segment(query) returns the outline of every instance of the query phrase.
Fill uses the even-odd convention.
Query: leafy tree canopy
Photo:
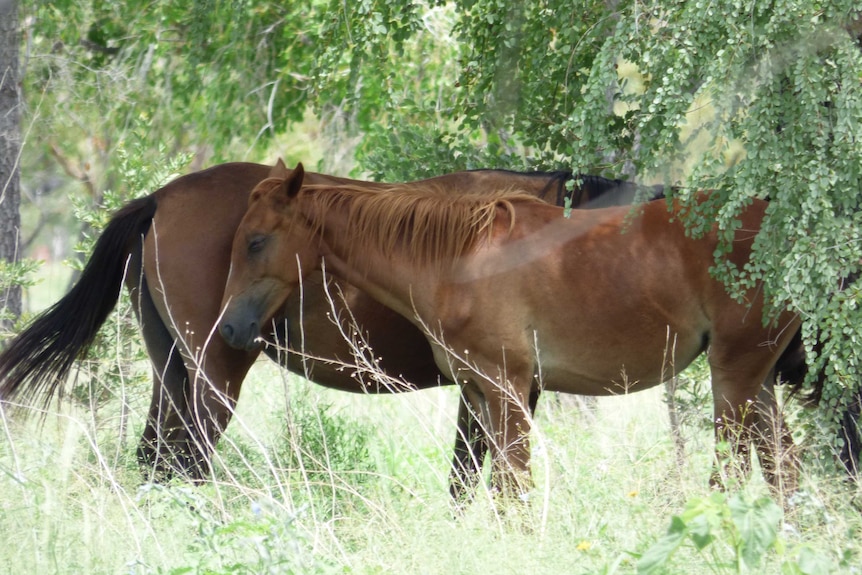
[[[832,379],[824,400],[834,408],[859,386],[858,342],[862,342],[858,285],[838,291],[839,279],[858,272],[862,249],[859,202],[862,179],[862,59],[859,2],[795,0],[589,1],[442,0],[314,0],[284,3],[252,0],[221,2],[64,0],[24,3],[29,61],[27,96],[37,141],[52,144],[58,156],[83,164],[99,157],[109,178],[112,150],[132,134],[155,155],[197,151],[207,162],[265,156],[267,147],[310,110],[323,118],[337,118],[359,137],[357,156],[360,173],[392,181],[475,167],[560,168],[676,184],[676,195],[689,204],[693,234],[716,222],[730,236],[735,215],[755,196],[772,200],[754,259],[744,271],[717,266],[742,286],[763,283],[768,298],[777,305],[788,305],[805,319],[804,337],[810,349],[818,337],[827,342],[821,356]],[[715,189],[708,203],[694,206],[692,189]]]

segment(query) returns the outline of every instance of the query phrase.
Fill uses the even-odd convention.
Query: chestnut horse
[[[704,352],[711,369],[716,439],[730,441],[736,455],[745,455],[754,439],[767,477],[776,487],[793,489],[798,471],[792,440],[786,429],[763,424],[761,389],[773,381],[777,362],[798,328],[798,319],[786,311],[764,327],[762,297],[754,290],[738,303],[709,272],[718,243],[715,231],[698,240],[688,237],[682,224],[665,202],[647,202],[633,220],[628,207],[573,211],[567,219],[563,210],[509,187],[478,185],[469,195],[448,195],[432,184],[404,187],[396,193],[378,194],[356,186],[304,186],[301,164],[290,174],[275,173],[256,187],[234,240],[219,330],[229,345],[241,350],[256,349],[265,320],[279,312],[309,274],[324,264],[326,272],[362,290],[415,325],[431,346],[437,367],[450,380],[457,381],[487,424],[491,440],[493,484],[509,497],[530,486],[529,459],[530,395],[541,389],[592,395],[627,393],[654,386],[668,376],[671,354],[681,370]],[[738,266],[745,265],[767,204],[757,200],[743,212],[729,258]],[[787,470],[782,485],[778,466]]]
[[[0,357],[0,399],[11,402],[35,400],[41,393],[46,403],[67,377],[76,359],[84,354],[117,301],[123,282],[128,288],[153,368],[154,384],[151,405],[138,452],[139,462],[158,477],[175,470],[199,478],[207,472],[210,453],[228,422],[247,372],[261,349],[235,350],[214,333],[230,260],[231,243],[254,186],[270,174],[271,166],[231,162],[178,178],[153,194],[129,203],[116,214],[97,241],[92,255],[74,288],[8,344]],[[443,384],[426,339],[410,323],[348,284],[332,285],[333,293],[341,291],[351,313],[381,361],[382,370],[407,386],[394,389],[352,377],[351,370],[339,369],[340,362],[352,362],[352,350],[328,316],[330,309],[319,273],[307,281],[303,301],[294,293],[265,328],[266,337],[283,348],[285,339],[297,347],[278,358],[288,369],[322,385],[354,392],[372,393],[420,389]],[[551,203],[562,204],[568,180],[575,180],[573,202],[575,208],[599,197],[606,203],[630,203],[636,188],[624,182],[563,172],[521,173],[498,170],[482,170],[445,175],[428,181],[456,195],[478,186],[517,186]],[[459,493],[463,477],[470,477],[485,449],[480,430],[463,404],[459,416],[453,477],[453,494]],[[385,190],[390,186],[306,173],[305,180],[308,184],[360,185],[368,189]]]

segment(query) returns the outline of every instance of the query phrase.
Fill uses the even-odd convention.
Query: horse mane
[[[312,228],[314,236],[325,231],[324,215],[330,210],[346,210],[350,228],[347,242],[350,247],[349,260],[353,255],[370,249],[386,253],[399,252],[420,265],[437,265],[455,260],[469,250],[484,233],[490,237],[498,207],[504,208],[508,215],[510,233],[515,223],[515,203],[545,204],[533,195],[514,189],[498,189],[458,195],[445,191],[441,186],[406,184],[393,186],[383,193],[352,185],[336,186],[304,186],[299,194]]]
[[[663,186],[649,186],[622,179],[613,179],[591,174],[576,173],[571,170],[537,171],[518,171],[503,169],[477,169],[468,172],[496,172],[521,177],[546,179],[547,183],[537,195],[543,198],[553,191],[555,206],[564,207],[567,198],[571,200],[571,205],[575,207],[584,207],[591,203],[601,206],[625,205],[640,201],[648,201],[665,198]],[[569,181],[574,181],[573,190],[566,189]]]
[[[569,179],[574,180],[575,184],[572,193],[572,206],[584,206],[588,202],[594,202],[597,206],[626,205],[643,201],[650,201],[665,198],[664,186],[658,185],[645,185],[622,179],[611,179],[595,175],[579,173],[570,175]]]

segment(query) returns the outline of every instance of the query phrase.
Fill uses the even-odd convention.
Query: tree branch
[[[94,182],[87,173],[76,166],[73,161],[66,157],[55,144],[51,144],[50,149],[51,153],[55,158],[63,169],[66,174],[82,183],[85,187],[92,198],[97,198]]]

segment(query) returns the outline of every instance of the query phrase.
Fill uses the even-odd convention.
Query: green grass
[[[123,422],[119,403],[105,405],[95,418],[88,411],[67,405],[46,417],[43,425],[6,415],[0,453],[0,573],[360,573],[364,574],[579,573],[635,573],[638,555],[662,538],[689,502],[709,498],[711,432],[701,426],[686,428],[688,454],[682,467],[677,467],[660,389],[623,397],[601,398],[592,411],[579,410],[566,399],[543,398],[533,444],[535,488],[530,509],[515,522],[498,517],[486,493],[455,520],[448,500],[447,479],[457,397],[451,388],[390,397],[358,396],[322,389],[261,362],[247,382],[235,418],[221,446],[214,479],[196,487],[179,481],[164,486],[142,485],[134,461],[134,448],[147,400],[145,389],[128,390],[131,426]],[[783,572],[859,572],[862,520],[850,500],[860,494],[832,472],[811,470],[792,514],[780,525],[779,542],[752,572],[781,573],[782,562],[799,569],[799,555],[814,549],[820,570]],[[665,564],[668,573],[732,573],[733,540],[720,534],[703,552],[686,543]],[[756,475],[742,491],[751,500],[768,492]]]

